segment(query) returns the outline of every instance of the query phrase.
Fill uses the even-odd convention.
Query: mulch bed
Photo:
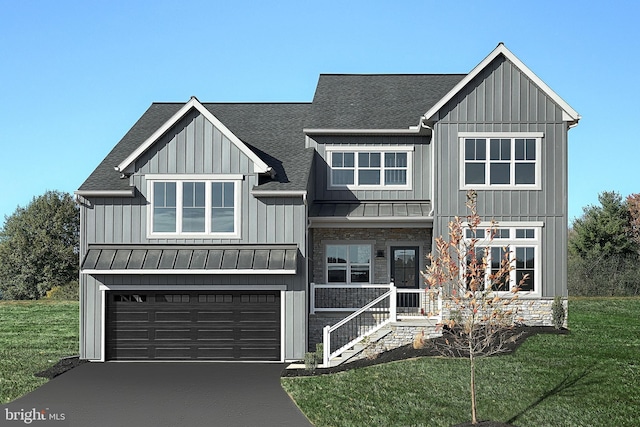
[[[83,360],[79,359],[79,356],[70,356],[61,358],[59,362],[53,366],[43,371],[34,374],[34,376],[52,379],[80,365],[88,362],[87,360]]]
[[[443,354],[436,348],[446,345],[444,336],[426,341],[424,348],[420,349],[414,349],[412,344],[397,348],[381,353],[374,359],[360,359],[330,368],[317,368],[313,371],[302,369],[285,369],[282,374],[283,377],[291,377],[321,375],[335,373],[363,367],[370,366],[396,361],[422,357],[427,357],[440,356]],[[555,329],[554,327],[534,326],[518,326],[509,330],[509,334],[515,338],[507,342],[504,346],[504,351],[500,354],[508,354],[513,352],[530,336],[538,334],[567,334],[570,332],[566,329]],[[463,358],[467,355],[459,355]]]

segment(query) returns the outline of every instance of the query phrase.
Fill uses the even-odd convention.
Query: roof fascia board
[[[246,155],[251,159],[255,166],[256,173],[265,173],[270,170],[269,166],[263,161],[238,138],[219,120],[194,96],[192,96],[190,100],[182,107],[166,122],[159,128],[148,138],[132,153],[123,161],[114,168],[119,172],[124,173],[132,173],[131,169],[136,160],[143,154],[161,137],[189,112],[193,107],[215,126],[241,150]]]
[[[444,105],[448,102],[497,57],[502,54],[511,62],[555,102],[558,104],[563,111],[563,120],[577,123],[582,117],[571,107],[555,92],[521,61],[501,42],[496,48],[438,102],[424,114],[424,118],[428,121],[432,121],[433,118]]]
[[[421,129],[419,126],[413,126],[406,129],[343,129],[321,128],[304,128],[303,132],[308,135],[317,135],[321,134],[326,135],[349,135],[356,134],[360,135],[364,134],[369,135],[377,135],[400,134],[416,134],[420,133]]]
[[[106,270],[86,269],[81,271],[82,274],[95,275],[184,275],[270,275],[281,275],[296,274],[296,270],[280,269],[228,269],[128,269]]]
[[[218,290],[227,291],[238,290],[236,291],[255,290],[278,290],[285,291],[288,287],[285,285],[272,284],[268,285],[226,285],[222,284],[206,285],[165,285],[159,284],[153,286],[153,291],[160,290],[160,291],[169,290],[173,291],[177,290],[194,291],[216,291]],[[150,290],[148,285],[111,285],[100,284],[99,289],[101,291],[122,291],[137,290],[146,291]]]
[[[354,218],[344,217],[313,217],[309,219],[309,228],[382,228],[397,227],[400,223],[403,227],[420,228],[431,228],[433,224],[433,217],[365,217]]]
[[[250,192],[255,197],[291,197],[295,198],[299,197],[306,198],[308,192],[304,190],[298,191],[276,190],[259,190],[255,189]]]
[[[117,197],[127,197],[127,198],[135,196],[135,190],[132,188],[128,190],[78,190],[73,193],[77,196],[84,197],[106,197],[110,198]]]

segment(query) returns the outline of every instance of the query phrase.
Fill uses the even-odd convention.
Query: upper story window
[[[327,161],[329,165],[328,188],[368,189],[383,189],[390,188],[411,189],[412,159],[413,147],[381,146],[372,147],[330,146],[327,150]]]
[[[171,237],[182,236],[232,238],[239,238],[240,216],[240,193],[242,176],[222,176],[218,177],[206,176],[174,176],[156,175],[147,177],[148,185],[148,195],[150,206],[148,220],[148,237]]]
[[[538,132],[518,133],[492,133],[478,134],[463,132],[460,135],[460,150],[461,154],[460,179],[462,189],[502,188],[509,189],[541,189],[541,147],[543,134]]]

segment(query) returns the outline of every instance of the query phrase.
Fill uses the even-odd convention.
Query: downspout
[[[436,155],[435,150],[435,134],[434,129],[425,123],[425,119],[424,115],[420,120],[420,127],[431,131],[431,139],[432,137],[431,146],[432,146],[430,171],[431,175],[431,209],[429,213],[429,216],[433,217],[435,209],[435,202],[436,198],[435,191],[436,191],[435,186],[436,173],[435,172],[435,159]]]

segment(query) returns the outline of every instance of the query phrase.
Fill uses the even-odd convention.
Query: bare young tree
[[[506,248],[498,248],[497,252],[503,254],[497,259],[491,259],[492,252],[489,247],[498,231],[498,224],[493,220],[487,228],[481,228],[482,219],[477,211],[477,192],[468,191],[466,205],[470,213],[465,217],[456,217],[449,224],[448,240],[442,237],[436,238],[436,251],[428,256],[430,262],[423,275],[429,289],[440,289],[443,295],[444,307],[449,313],[449,317],[446,321],[443,333],[445,340],[443,344],[432,343],[442,355],[452,357],[467,357],[470,363],[470,383],[472,424],[477,424],[476,383],[476,359],[505,352],[507,343],[516,339],[513,330],[517,310],[513,308],[520,286],[529,278],[525,275],[517,286],[509,286],[510,274],[515,268],[512,256]]]

